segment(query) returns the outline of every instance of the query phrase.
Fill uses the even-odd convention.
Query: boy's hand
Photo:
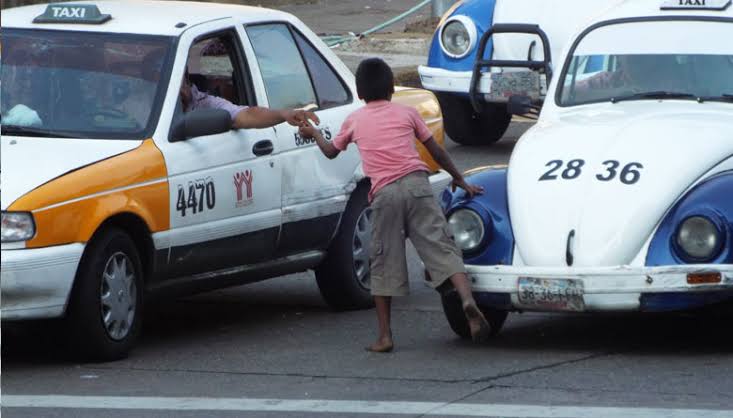
[[[309,124],[305,125],[301,125],[299,129],[299,135],[304,138],[314,138],[316,134],[317,130],[316,128]]]
[[[318,117],[315,113],[311,111],[299,110],[287,110],[282,112],[282,116],[284,120],[288,123],[293,126],[302,126],[309,125],[312,120],[317,126],[320,122]]]
[[[462,178],[461,179],[453,180],[452,185],[452,189],[454,192],[456,187],[459,187],[465,190],[466,193],[469,198],[473,198],[475,195],[479,195],[483,193],[484,189],[480,186],[473,185],[469,184]]]

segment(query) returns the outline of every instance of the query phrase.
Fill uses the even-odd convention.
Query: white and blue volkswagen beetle
[[[444,191],[441,200],[456,240],[462,248],[467,269],[478,301],[497,333],[509,311],[660,311],[685,310],[716,303],[733,303],[733,41],[733,7],[730,0],[687,1],[634,0],[623,2],[578,34],[566,50],[549,87],[539,121],[518,141],[507,168],[489,167],[474,172],[467,180],[485,187],[486,194],[468,200],[462,191]],[[447,291],[442,298],[450,326],[460,335],[469,335],[456,295]],[[513,97],[508,106],[520,114],[530,108],[527,98]],[[597,71],[584,71],[591,61]]]
[[[551,57],[559,56],[578,28],[594,17],[624,0],[459,0],[443,16],[432,39],[427,64],[418,68],[423,86],[436,94],[440,101],[447,134],[456,142],[468,145],[489,145],[499,140],[507,130],[512,116],[507,110],[507,98],[514,93],[528,94],[527,86],[539,84],[538,99],[545,99],[547,77],[551,75],[551,67],[540,77],[522,68],[495,65],[489,69],[481,61],[492,60],[515,61],[522,60],[551,61]],[[518,25],[539,25],[551,43],[546,50],[534,30],[515,33]],[[481,41],[491,30],[501,34],[492,38],[483,46]],[[476,106],[476,102],[481,102],[483,106]],[[587,70],[594,70],[592,64]]]

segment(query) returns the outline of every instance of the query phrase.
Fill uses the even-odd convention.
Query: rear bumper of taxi
[[[655,267],[631,267],[627,266],[588,268],[557,268],[466,265],[467,272],[472,282],[473,290],[480,304],[498,309],[530,311],[560,311],[575,310],[591,312],[596,311],[668,311],[689,309],[733,299],[733,265],[690,265]],[[558,280],[569,279],[579,282],[582,293],[582,309],[551,308],[546,306],[529,305],[522,303],[519,296],[520,278]],[[720,278],[719,282],[694,284],[696,279],[715,278],[717,274]]]
[[[38,319],[59,317],[64,314],[72,288],[74,279],[84,248],[84,244],[72,244],[35,249],[2,249],[2,267],[0,275],[1,306],[0,315],[1,320],[15,320]]]
[[[434,195],[438,200],[441,195],[444,189],[450,185],[452,178],[447,172],[443,170],[439,170],[428,177]]]

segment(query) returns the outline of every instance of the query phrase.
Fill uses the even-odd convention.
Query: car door
[[[346,116],[361,105],[344,79],[318,50],[314,41],[309,39],[304,33],[316,37],[304,27],[299,28],[288,22],[269,22],[271,23],[247,25],[245,29],[256,58],[249,60],[252,65],[256,64],[262,78],[270,108],[309,108],[314,110],[321,120],[320,128],[325,138],[330,140],[337,135]],[[278,254],[288,254],[327,246],[338,225],[340,216],[346,205],[349,191],[353,188],[353,177],[360,160],[355,147],[351,147],[334,161],[324,157],[314,140],[300,137],[297,128],[281,124],[277,129],[277,136],[283,167],[282,194],[283,225],[278,246]]]
[[[211,273],[226,274],[240,267],[267,260],[273,256],[281,222],[281,166],[278,161],[274,128],[261,129],[231,130],[225,133],[191,138],[180,142],[161,141],[160,147],[165,157],[169,178],[170,232],[169,277],[200,276],[208,280],[214,277]],[[191,81],[201,91],[224,98],[238,105],[254,105],[256,100],[240,40],[235,27],[197,34],[193,39],[191,34],[182,37],[179,48],[187,48],[187,53],[178,57],[171,83],[171,89],[179,87],[186,67]],[[179,102],[171,126],[182,116]],[[178,64],[178,60],[184,60],[185,65]]]

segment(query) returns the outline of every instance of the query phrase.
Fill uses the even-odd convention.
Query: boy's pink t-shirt
[[[343,152],[351,141],[357,145],[362,159],[364,172],[371,179],[370,202],[380,189],[406,175],[418,171],[429,171],[428,167],[420,158],[414,142],[416,138],[424,143],[433,135],[415,109],[383,100],[369,102],[366,106],[350,114],[345,120],[339,133],[333,140],[333,145]]]

